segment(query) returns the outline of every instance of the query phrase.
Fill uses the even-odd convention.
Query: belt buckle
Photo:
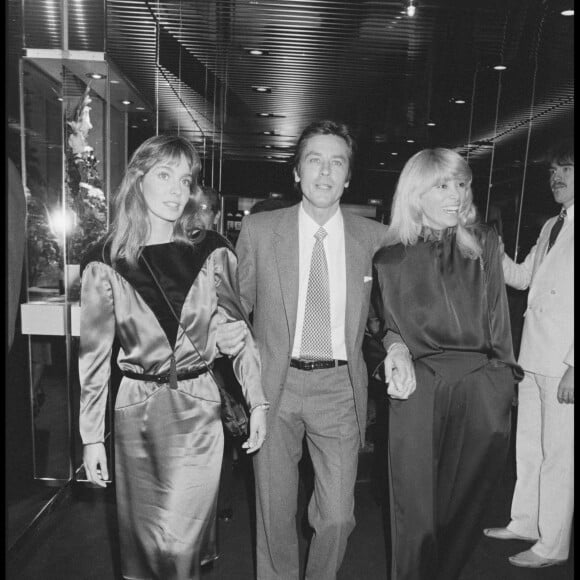
[[[159,384],[163,384],[168,382],[168,375],[159,375],[155,378],[155,382]]]
[[[301,364],[303,364],[303,369],[307,371],[311,371],[315,369],[316,368],[315,363],[316,365],[316,361],[305,361]]]

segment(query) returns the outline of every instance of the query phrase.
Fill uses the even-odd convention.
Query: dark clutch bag
[[[244,405],[240,402],[216,380],[219,389],[221,400],[221,419],[225,430],[234,438],[247,436],[249,425],[249,421],[248,414]]]

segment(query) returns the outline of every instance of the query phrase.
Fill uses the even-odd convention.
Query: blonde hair
[[[133,154],[121,183],[113,199],[114,218],[107,240],[111,245],[111,259],[113,266],[122,257],[130,266],[136,266],[143,246],[149,237],[150,229],[147,207],[142,193],[141,184],[142,179],[153,167],[162,162],[178,162],[183,156],[188,163],[193,176],[192,191],[197,187],[197,180],[201,165],[200,158],[193,145],[183,137],[172,135],[158,135],[145,140]],[[181,217],[176,220],[173,227],[172,240],[190,244],[185,227],[187,216],[192,210],[193,199],[191,195],[187,203]]]
[[[423,215],[420,197],[434,186],[452,179],[460,179],[466,182],[466,187],[460,201],[456,237],[457,245],[463,255],[474,259],[480,257],[482,253],[481,245],[474,234],[472,226],[478,222],[477,211],[474,205],[471,186],[472,172],[466,161],[455,151],[443,148],[421,150],[409,159],[400,174],[391,208],[391,220],[387,236],[387,245],[399,243],[406,245],[416,244],[423,225],[422,219]]]

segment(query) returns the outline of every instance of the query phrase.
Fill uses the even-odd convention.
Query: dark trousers
[[[391,400],[389,422],[389,464],[393,549],[392,580],[456,580],[481,533],[480,523],[483,512],[505,465],[509,445],[511,404],[513,393],[513,377],[509,367],[493,362],[478,354],[418,360],[416,364],[417,390],[407,401]]]

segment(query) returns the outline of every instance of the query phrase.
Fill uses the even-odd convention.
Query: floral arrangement
[[[87,247],[106,233],[107,225],[107,205],[97,167],[98,161],[95,156],[93,147],[88,142],[89,133],[93,126],[90,119],[91,104],[90,91],[90,85],[88,85],[72,115],[66,122],[67,137],[67,159],[66,184],[67,211],[71,218],[71,229],[67,242],[67,263],[72,264],[79,264],[82,256]]]

